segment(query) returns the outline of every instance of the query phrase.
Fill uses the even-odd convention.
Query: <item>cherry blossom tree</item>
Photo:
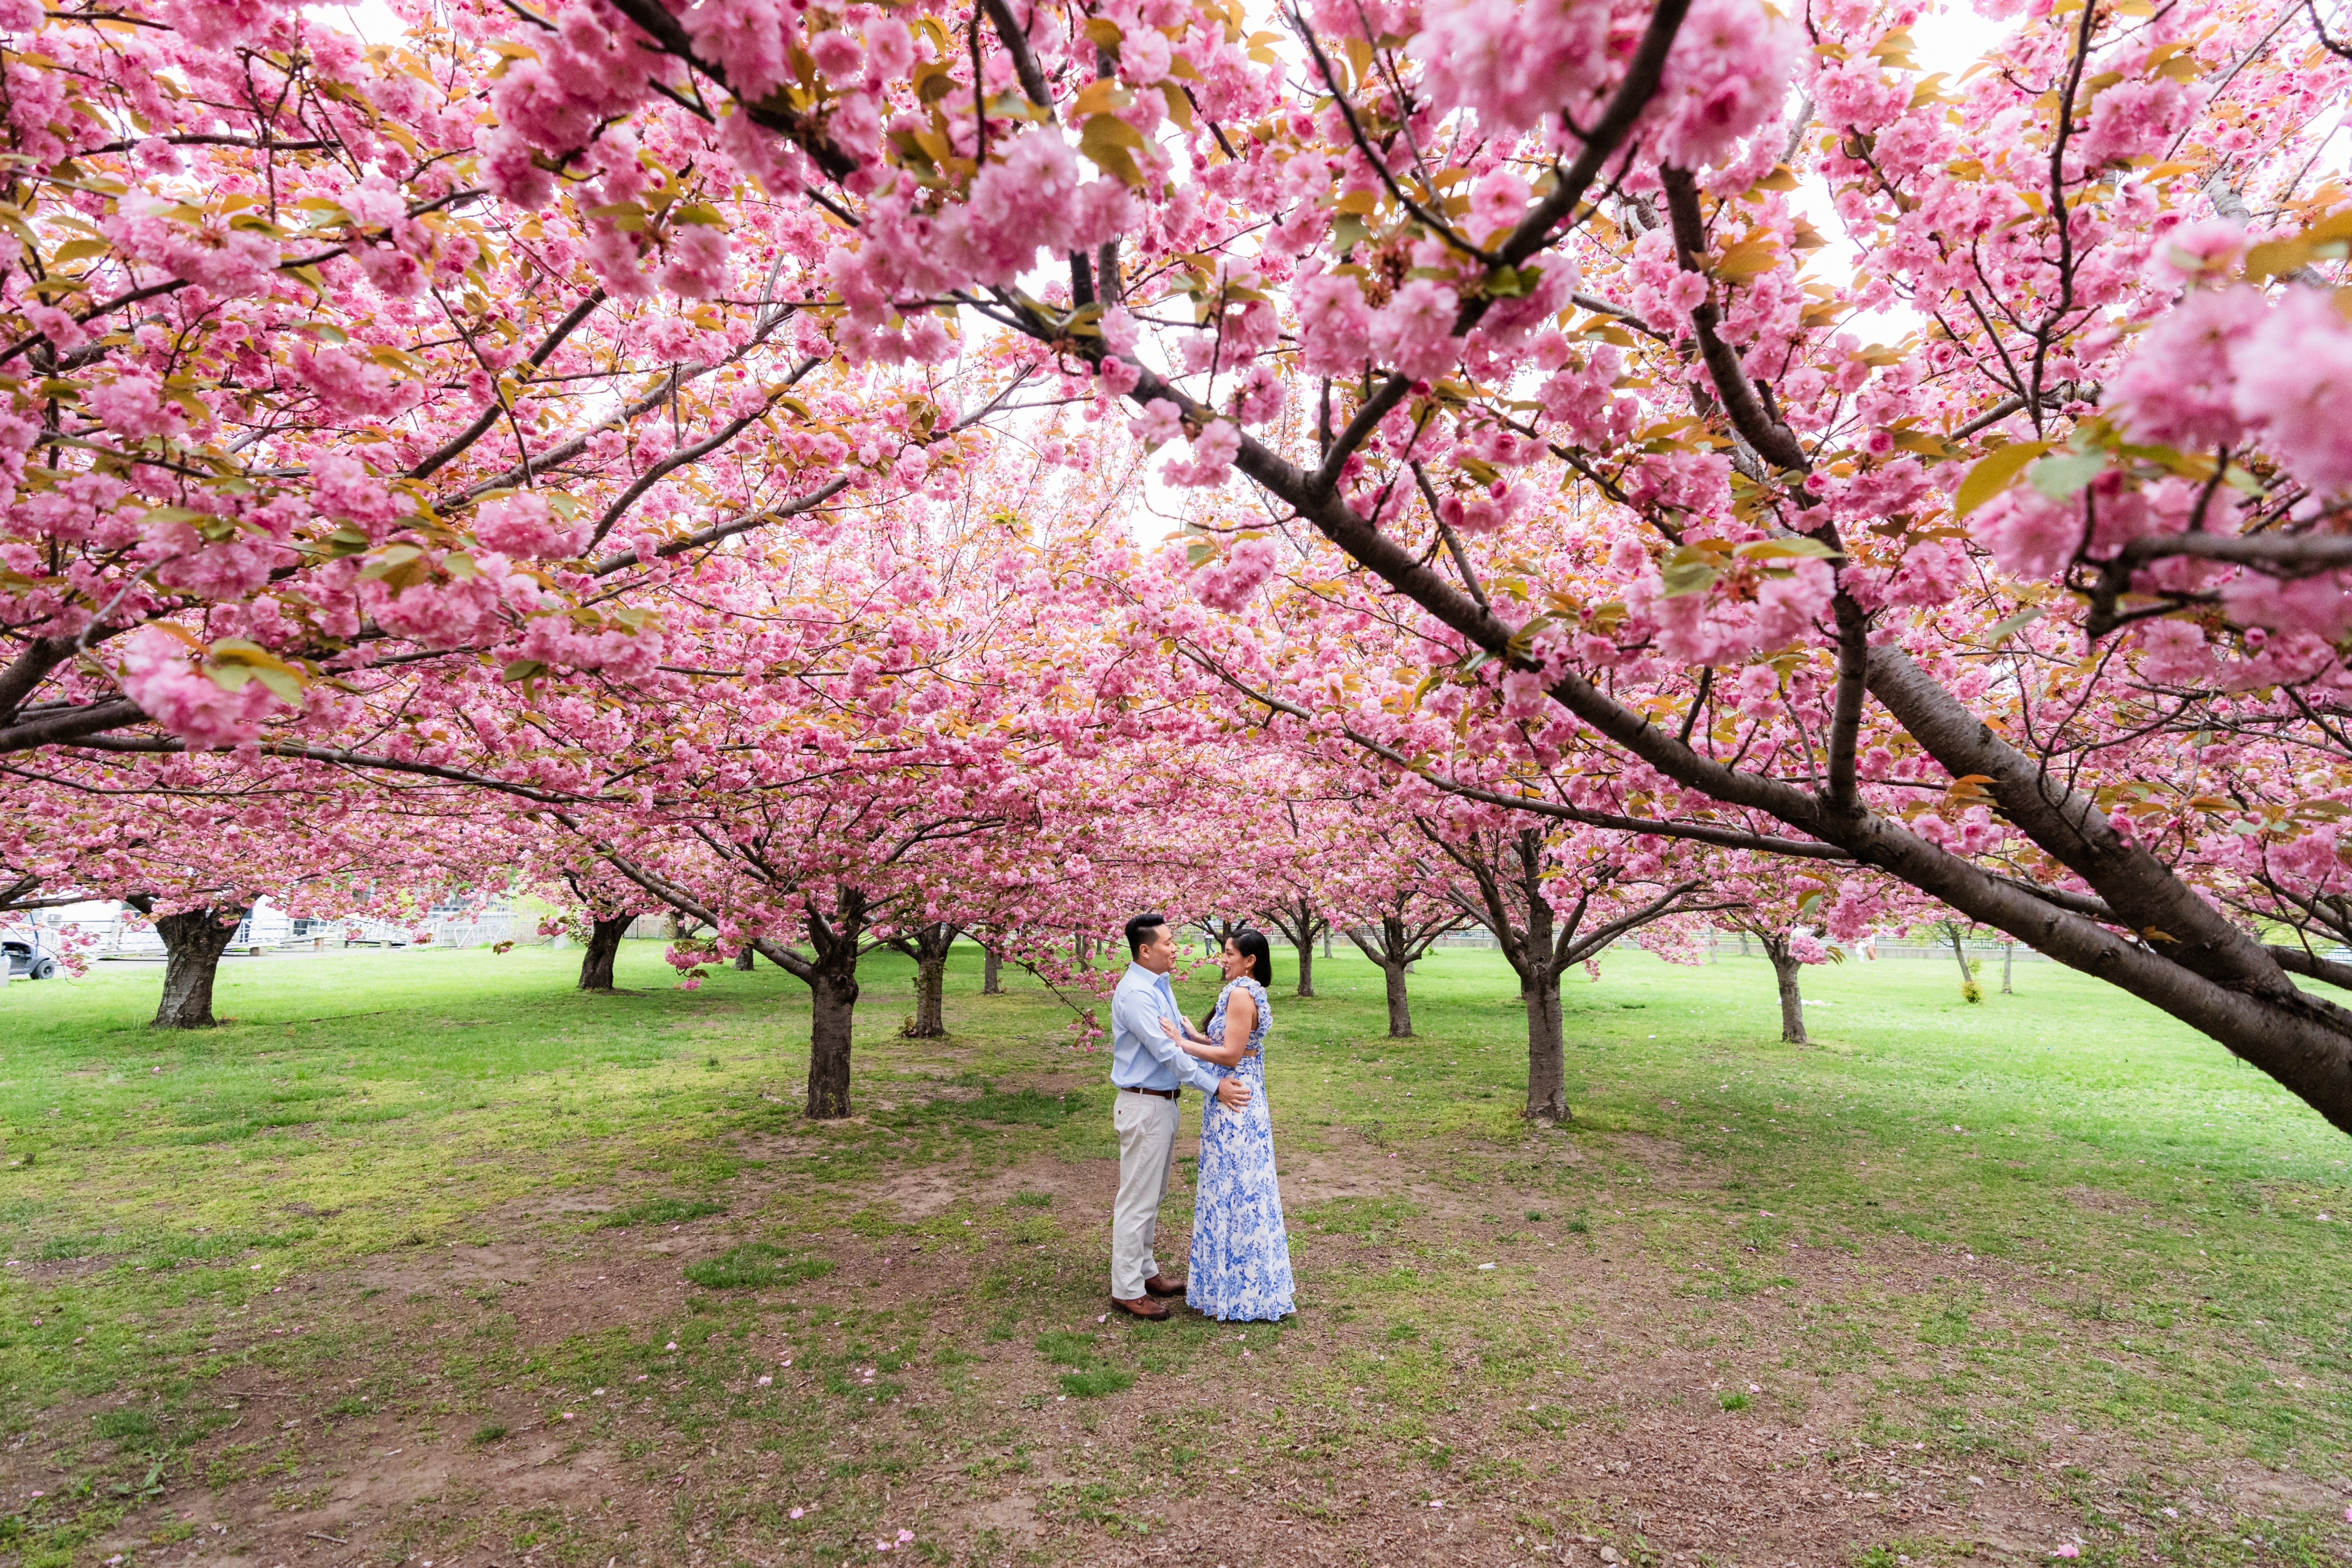
[[[1436,890],[1441,884],[1419,858],[1391,856],[1369,867],[1360,866],[1338,896],[1338,924],[1360,952],[1382,971],[1389,1037],[1410,1038],[1413,1034],[1407,978],[1412,965],[1428,955],[1439,939],[1472,923],[1468,913]]]
[[[1415,823],[1434,851],[1454,868],[1445,889],[1457,910],[1489,931],[1519,982],[1528,1017],[1528,1117],[1555,1121],[1568,1119],[1561,981],[1568,970],[1594,961],[1612,943],[1661,921],[1717,907],[1704,895],[1705,880],[1670,864],[1663,842],[1594,832],[1570,836],[1549,831],[1540,821],[1486,808],[1464,808]]]
[[[229,761],[183,756],[76,758],[55,751],[0,773],[0,812],[9,825],[0,852],[20,887],[40,889],[18,908],[88,900],[118,900],[152,923],[166,956],[154,1027],[211,1028],[216,969],[244,920],[265,896],[296,918],[412,920],[438,897],[470,886],[487,887],[497,872],[478,860],[479,839],[437,813],[420,816],[346,773],[310,763],[247,756]]]
[[[2259,910],[2324,909],[2342,866],[2328,810],[2344,787],[2346,426],[2331,412],[2352,367],[2352,328],[2329,304],[2352,226],[2326,148],[2352,68],[2314,9],[2223,0],[2158,10],[2027,0],[1981,71],[1932,71],[1916,58],[1916,6],[1815,0],[1784,16],[1754,0],[1313,0],[1259,35],[1232,0],[1113,0],[1058,12],[1012,0],[915,12],[562,0],[543,13],[468,0],[376,52],[266,4],[169,7],[127,47],[73,14],[4,18],[69,68],[11,78],[16,204],[32,247],[8,274],[15,431],[0,741],[22,749],[158,720],[182,742],[331,745],[343,674],[403,658],[513,669],[507,685],[644,679],[674,651],[642,583],[782,513],[931,486],[931,451],[976,416],[1007,443],[1037,432],[982,410],[1013,376],[1091,403],[1093,434],[1051,428],[1057,454],[1141,442],[1195,531],[1160,560],[1077,549],[1147,646],[1262,700],[1267,732],[1328,765],[1346,748],[1483,809],[1876,874],[2200,1027],[2352,1131],[2352,1014],[2297,984],[2352,980],[2308,941],[2270,942]],[[172,92],[205,106],[192,142],[146,135]],[[791,378],[843,389],[802,421]],[[982,384],[941,401],[960,346]]]
[[[830,228],[814,209],[781,207],[653,122],[609,126],[593,173],[543,182],[534,211],[499,198],[478,115],[508,62],[463,13],[420,11],[397,40],[368,45],[324,16],[271,5],[172,4],[101,12],[20,9],[0,19],[15,43],[5,131],[15,252],[0,273],[0,752],[159,731],[202,748],[269,736],[315,743],[348,720],[347,682],[390,662],[493,663],[512,679],[639,679],[661,658],[662,633],[640,602],[665,565],[859,492],[919,489],[950,425],[942,402],[891,396],[887,370],[840,374],[821,324],[805,311]],[[923,341],[929,363],[950,351],[943,326]]]

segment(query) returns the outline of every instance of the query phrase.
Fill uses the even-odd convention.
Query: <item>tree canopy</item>
[[[2352,22],[2289,0],[2005,0],[1979,60],[1922,61],[1917,0],[1317,0],[1255,18],[1233,0],[399,4],[383,37],[272,0],[130,0],[4,11],[9,247],[0,284],[0,856],[19,895],[70,886],[196,908],[348,870],[358,821],[446,879],[506,875],[599,909],[667,907],[854,1001],[860,948],[951,926],[1064,975],[1139,902],[1339,927],[1402,954],[1440,908],[1517,934],[1531,1017],[1591,934],[1639,932],[1666,950],[1710,920],[1767,933],[1794,954],[1937,912],[2008,934],[2198,1027],[2352,1132],[2352,1015],[2318,990],[2352,984],[2347,858],[2352,352],[2343,140]]]

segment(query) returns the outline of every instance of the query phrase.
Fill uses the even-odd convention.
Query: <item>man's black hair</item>
[[[1125,922],[1125,934],[1129,946],[1131,958],[1138,956],[1141,946],[1154,929],[1163,926],[1167,923],[1163,915],[1154,912],[1136,914]]]

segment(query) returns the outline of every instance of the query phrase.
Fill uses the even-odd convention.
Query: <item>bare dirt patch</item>
[[[1923,1243],[1752,1244],[1724,1263],[1662,1260],[1643,1238],[1640,1188],[1603,1192],[1592,1230],[1520,1215],[1538,1192],[1457,1191],[1423,1165],[1337,1129],[1286,1163],[1293,1214],[1381,1215],[1362,1232],[1295,1222],[1303,1313],[1288,1328],[1097,1322],[1112,1161],[1038,1159],[982,1173],[957,1163],[877,1174],[835,1209],[886,1211],[898,1227],[866,1236],[788,1207],[793,1177],[750,1172],[718,1216],[617,1231],[582,1224],[620,1197],[572,1193],[496,1210],[488,1245],[402,1248],[298,1283],[271,1330],[221,1339],[215,1399],[227,1424],[187,1450],[201,1484],[133,1510],[91,1550],[145,1565],[641,1563],[867,1560],[901,1528],[945,1560],[1154,1563],[1834,1563],[1892,1542],[1916,1562],[2043,1560],[2149,1469],[2149,1458],[2063,1429],[1979,1446],[1889,1440],[1871,1428],[1888,1379],[1930,1384],[1961,1370],[1958,1351],[1923,1341],[1828,1368],[1809,1342],[1857,1292],[1965,1292],[1974,1317],[2019,1334],[2070,1331],[2029,1271]],[[2326,1488],[2251,1466],[2214,1464],[2180,1497],[2219,1528],[2328,1504]],[[761,1236],[825,1259],[831,1273],[748,1294],[699,1290],[682,1270]],[[1131,1388],[1075,1398],[1034,1339],[1058,1332],[1138,1373]],[[40,1433],[0,1458],[0,1482],[17,1496],[49,1480]],[[1697,1185],[1683,1156],[1654,1141],[1620,1138],[1603,1152]],[[289,1336],[324,1323],[342,1335],[332,1357],[292,1355]],[[96,1405],[51,1412],[47,1435],[89,1429]],[[904,1365],[886,1366],[893,1336],[921,1342]],[[1181,1257],[1181,1193],[1162,1255]],[[1949,1407],[1965,1426],[1974,1396],[1955,1387]]]

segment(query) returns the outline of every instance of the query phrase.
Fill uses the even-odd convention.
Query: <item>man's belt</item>
[[[1175,1089],[1163,1089],[1131,1086],[1116,1086],[1123,1092],[1140,1094],[1173,1100],[1178,1100],[1181,1090]]]

